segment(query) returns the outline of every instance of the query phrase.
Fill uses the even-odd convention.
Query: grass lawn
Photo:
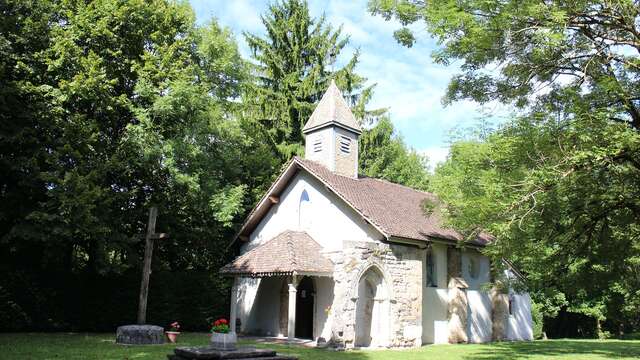
[[[456,359],[640,359],[640,340],[557,340],[515,343],[502,343],[479,345],[431,345],[409,350],[359,351],[336,352],[327,350],[304,348],[296,346],[255,344],[248,342],[242,343],[261,347],[271,347],[282,353],[297,355],[302,360],[328,359],[335,360]],[[148,359],[166,359],[166,354],[171,353],[175,345],[125,346],[114,344],[114,334],[61,334],[22,333],[20,334],[0,334],[0,359],[47,359],[82,360],[115,359],[121,360]],[[209,335],[201,333],[184,333],[180,336],[178,346],[195,345],[207,345]]]

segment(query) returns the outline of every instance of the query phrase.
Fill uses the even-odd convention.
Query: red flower
[[[223,318],[219,320],[221,324],[227,324],[227,320]]]

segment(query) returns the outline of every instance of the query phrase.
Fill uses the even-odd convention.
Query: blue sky
[[[319,1],[309,0],[312,17],[319,17],[324,13],[329,23],[336,27],[342,25],[344,34],[350,36],[350,45],[344,52],[345,58],[350,57],[354,50],[359,48],[361,52],[360,64],[357,69],[358,73],[368,78],[369,84],[376,83],[375,94],[370,104],[371,108],[386,107],[390,109],[391,118],[397,130],[411,147],[429,156],[432,165],[446,158],[451,130],[455,128],[466,128],[472,126],[483,115],[497,110],[480,106],[468,101],[458,102],[445,107],[441,103],[448,81],[459,70],[455,64],[446,67],[432,63],[430,53],[438,46],[425,30],[417,27],[418,43],[411,48],[402,47],[392,38],[393,31],[398,28],[398,23],[373,16],[367,13],[367,0],[347,1]],[[237,38],[242,54],[249,59],[249,52],[241,31],[263,34],[264,30],[259,15],[266,10],[269,1],[247,0],[189,0],[200,22],[205,22],[214,17],[224,26],[231,28]]]

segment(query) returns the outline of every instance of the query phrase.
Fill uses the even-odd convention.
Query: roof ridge
[[[392,182],[385,179],[378,178],[365,175],[362,175],[362,177],[355,178],[338,174],[333,172],[331,172],[333,176],[336,176],[347,179],[361,181],[359,180],[369,179],[385,183],[399,187],[422,193],[427,195],[439,197],[434,193],[418,189],[405,185]],[[325,166],[320,163],[314,160],[308,159],[303,159],[297,156],[294,156],[295,159],[305,162],[311,162],[315,164],[321,166]],[[329,169],[326,170],[330,171]]]
[[[292,239],[292,231],[288,230],[284,232],[286,232],[286,242],[292,268],[295,270],[297,263],[296,259],[295,248]]]

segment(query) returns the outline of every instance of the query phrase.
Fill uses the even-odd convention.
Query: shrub
[[[541,339],[543,330],[544,318],[543,313],[541,310],[541,305],[538,304],[532,301],[531,308],[532,317],[533,323],[533,333],[534,339]]]

